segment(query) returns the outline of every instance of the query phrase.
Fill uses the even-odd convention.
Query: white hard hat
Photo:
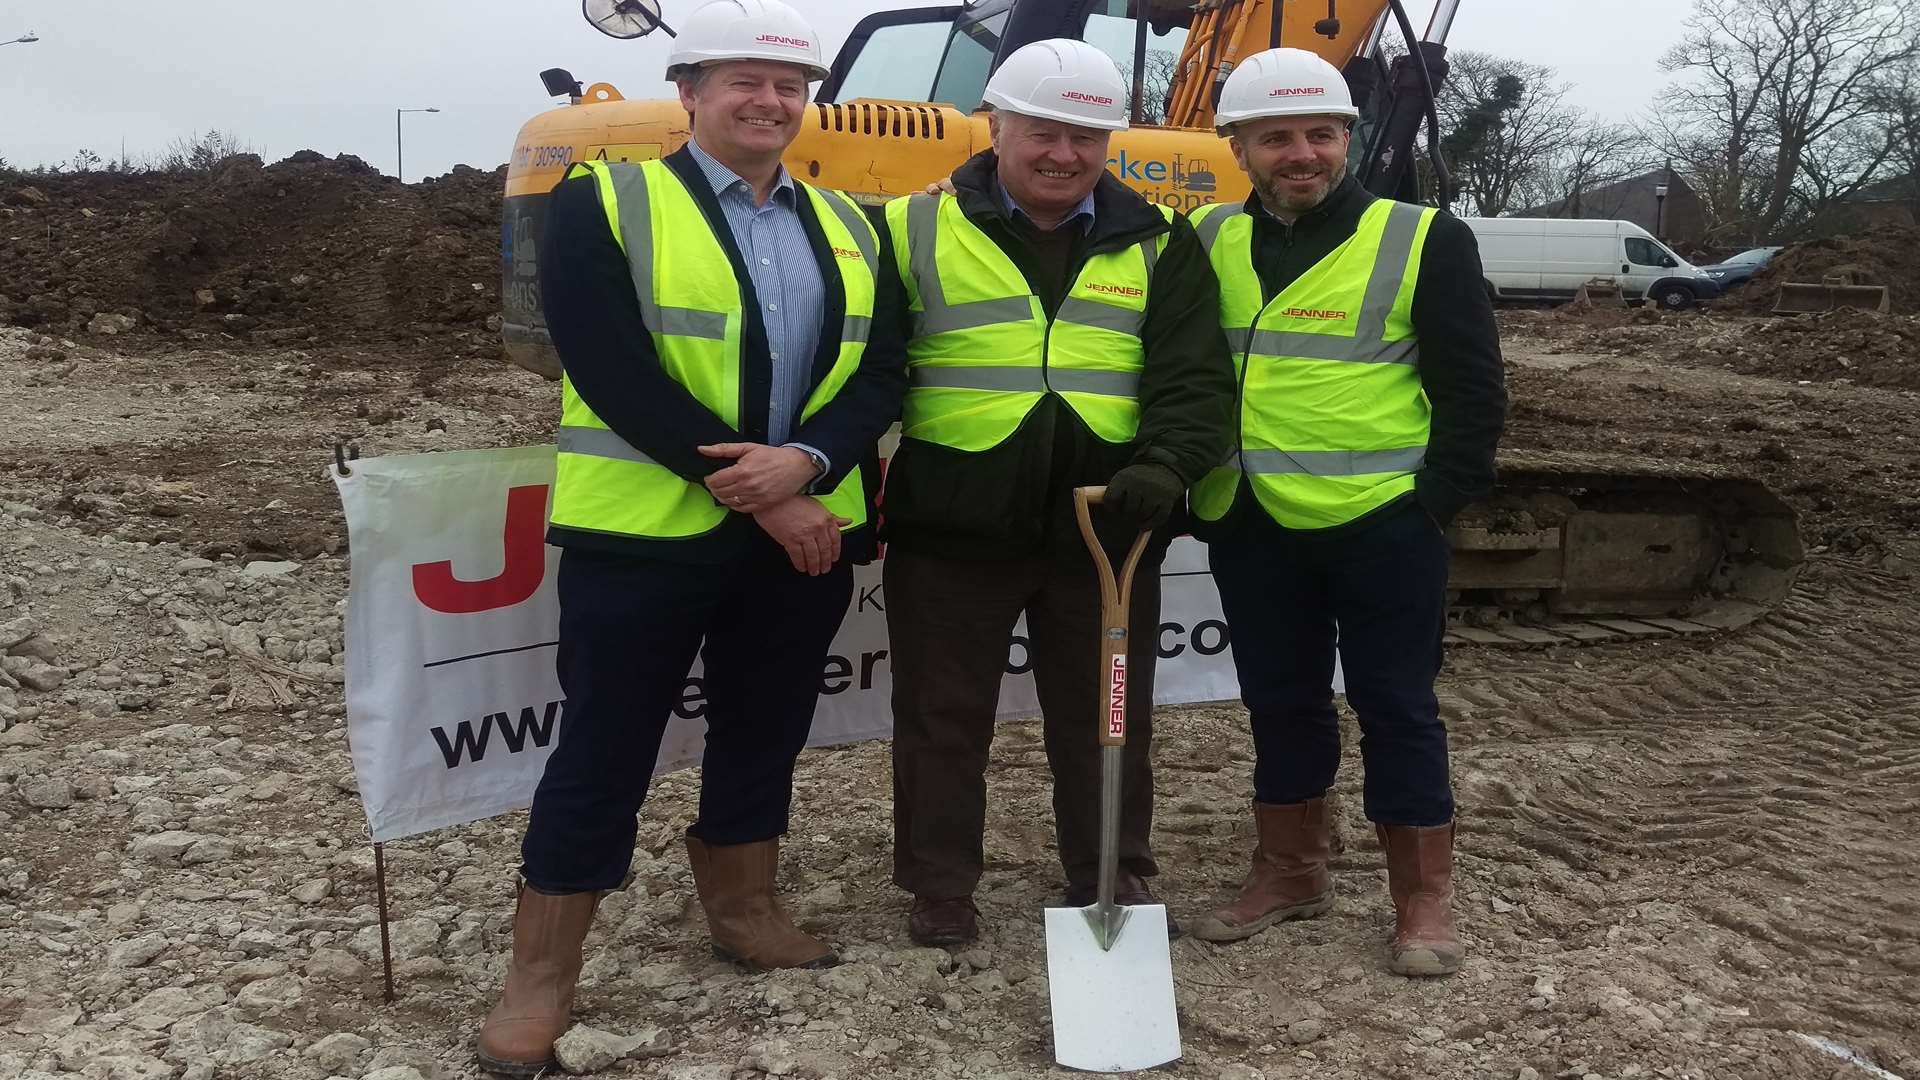
[[[1340,70],[1314,53],[1293,47],[1266,50],[1247,58],[1228,75],[1216,108],[1215,125],[1223,134],[1232,124],[1260,118],[1286,116],[1337,116],[1351,121],[1360,115],[1352,102],[1350,90]]]
[[[1103,130],[1125,130],[1128,126],[1128,90],[1113,60],[1095,46],[1073,39],[1048,39],[1027,44],[1008,56],[986,85],[984,100],[998,109],[1017,114]]]
[[[715,0],[694,11],[680,27],[668,63],[668,78],[674,78],[678,68],[724,61],[751,60],[791,63],[804,68],[810,81],[824,80],[830,72],[823,63],[819,37],[801,14],[782,0]]]

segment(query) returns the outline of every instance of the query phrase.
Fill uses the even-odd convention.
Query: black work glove
[[[1128,466],[1115,474],[1108,484],[1103,505],[1106,509],[1144,529],[1158,528],[1169,520],[1184,494],[1185,484],[1173,468],[1157,463],[1142,463]]]

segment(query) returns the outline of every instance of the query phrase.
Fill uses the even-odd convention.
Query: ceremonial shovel
[[[1075,488],[1075,514],[1101,580],[1103,629],[1100,655],[1106,690],[1101,702],[1099,739],[1102,749],[1101,829],[1097,902],[1086,908],[1048,908],[1046,914],[1049,982],[1056,1061],[1065,1066],[1095,1072],[1129,1072],[1161,1065],[1181,1057],[1165,910],[1163,905],[1120,906],[1114,902],[1126,715],[1129,605],[1133,576],[1151,534],[1143,531],[1132,545],[1118,580],[1092,525],[1090,506],[1102,502],[1104,487]]]

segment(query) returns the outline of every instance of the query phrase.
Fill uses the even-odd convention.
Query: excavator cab
[[[829,78],[821,85],[815,100],[830,103],[876,100],[945,104],[965,114],[979,108],[986,83],[995,64],[1015,0],[988,0],[971,6],[949,6],[882,11],[860,20],[832,64]]]
[[[1416,41],[1398,0],[1328,0],[1325,18],[1311,21],[1288,13],[1316,0],[1210,0],[1200,5],[1171,0],[982,0],[976,4],[882,11],[866,16],[854,29],[819,90],[817,102],[843,104],[862,100],[935,103],[969,115],[979,108],[988,78],[1007,55],[1033,41],[1062,36],[1086,41],[1106,51],[1134,87],[1133,126],[1210,130],[1219,89],[1240,58],[1278,43],[1315,52],[1343,68],[1362,113],[1353,144],[1352,169],[1378,194],[1414,201],[1435,201],[1447,173],[1440,162],[1424,174],[1410,167],[1421,122],[1437,125],[1431,102],[1446,73],[1444,46],[1459,0],[1445,0],[1437,6],[1425,35]],[[1203,160],[1194,168],[1171,162],[1173,188],[1196,192],[1214,191],[1218,182]],[[1391,59],[1380,46],[1385,32],[1396,20],[1410,51]],[[1438,141],[1430,127],[1429,146]]]
[[[1084,40],[1106,51],[1129,79],[1134,66],[1137,28],[1129,0],[1080,0],[1066,4],[1021,0],[986,0],[972,5],[883,11],[867,16],[855,27],[818,93],[819,102],[843,102],[866,99],[934,102],[968,114],[979,108],[989,75],[1008,54],[1033,41],[1059,36]],[[1165,116],[1165,98],[1192,19],[1191,10],[1182,18],[1156,18],[1150,12],[1144,49],[1149,107],[1136,123],[1157,123]]]

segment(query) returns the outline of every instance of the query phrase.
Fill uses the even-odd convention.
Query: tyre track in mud
[[[1456,737],[1464,857],[1502,866],[1535,864],[1542,856],[1616,880],[1623,896],[1679,904],[1704,924],[1693,945],[1654,956],[1676,977],[1697,980],[1703,959],[1733,974],[1723,989],[1752,1001],[1751,1024],[1814,1032],[1839,1020],[1844,1034],[1892,1054],[1913,1052],[1920,991],[1920,877],[1911,852],[1920,808],[1920,663],[1909,650],[1914,592],[1906,583],[1838,559],[1816,558],[1795,594],[1773,616],[1743,632],[1712,641],[1508,657],[1469,656],[1441,691]],[[1589,766],[1571,774],[1511,767],[1557,751],[1584,754]],[[1618,916],[1628,904],[1609,898],[1592,916]],[[1484,743],[1487,734],[1514,740],[1506,746]]]

